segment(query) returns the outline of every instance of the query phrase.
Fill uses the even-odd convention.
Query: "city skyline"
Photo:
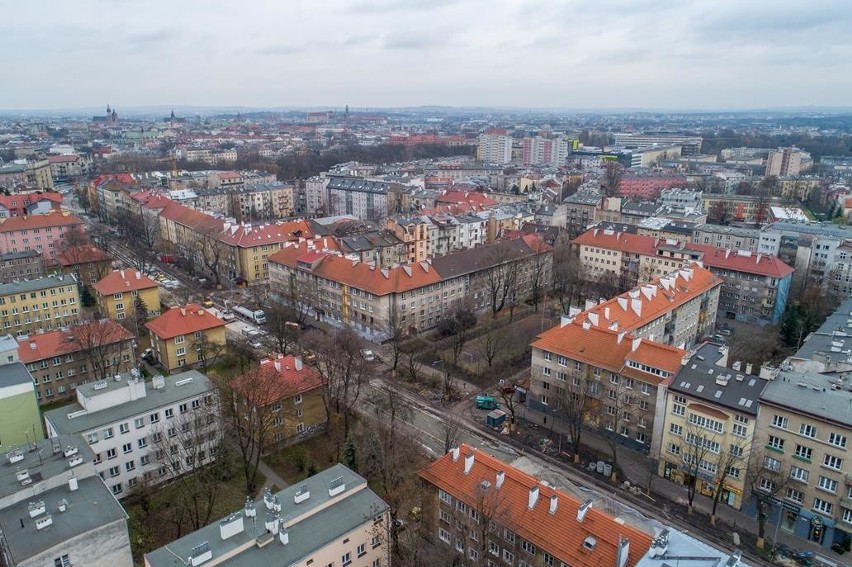
[[[340,0],[319,5],[257,1],[245,4],[223,2],[168,4],[159,0],[146,3],[87,0],[50,6],[49,11],[27,2],[8,5],[0,29],[0,47],[6,55],[6,75],[15,79],[0,95],[0,110],[96,107],[109,102],[119,109],[146,106],[188,106],[269,108],[349,105],[353,108],[439,106],[532,109],[736,109],[849,106],[845,94],[852,85],[846,62],[852,54],[852,16],[830,1],[741,4],[733,2],[699,2],[668,5],[655,1],[638,4],[624,0],[601,3],[504,2]]]

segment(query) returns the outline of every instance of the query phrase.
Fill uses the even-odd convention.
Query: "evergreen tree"
[[[351,438],[349,438],[346,443],[344,453],[345,465],[353,471],[357,473],[358,469],[357,457],[356,448]]]
[[[96,301],[91,292],[88,286],[82,286],[81,295],[81,301],[84,307],[90,307],[96,304]]]

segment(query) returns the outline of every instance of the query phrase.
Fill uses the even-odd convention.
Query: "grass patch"
[[[322,434],[297,444],[272,453],[263,458],[264,462],[289,484],[293,485],[337,462],[334,442]]]

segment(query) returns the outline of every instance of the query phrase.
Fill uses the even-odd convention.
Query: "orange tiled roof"
[[[21,361],[25,364],[83,350],[96,340],[101,344],[111,344],[132,339],[133,334],[116,322],[109,320],[100,321],[89,321],[72,327],[68,330],[58,330],[41,333],[33,334],[25,339],[19,339],[19,354]],[[102,329],[92,330],[98,325],[103,326]]]
[[[784,278],[795,270],[775,256],[734,251],[701,244],[687,243],[685,248],[703,252],[702,262],[706,266],[739,272],[779,278]]]
[[[111,295],[117,293],[123,293],[129,291],[140,290],[152,288],[156,288],[158,285],[155,281],[137,270],[131,269],[126,269],[122,270],[115,270],[94,284],[93,288],[102,295]]]
[[[188,304],[183,307],[173,307],[144,325],[162,340],[167,340],[182,335],[187,335],[197,332],[225,326],[226,322],[196,304]]]
[[[676,373],[680,369],[685,350],[646,340],[637,339],[623,331],[619,332],[594,326],[574,320],[573,322],[554,327],[540,334],[530,346],[565,356],[570,359],[579,361],[617,373],[629,374],[653,383],[659,383],[663,379],[653,374],[641,373],[626,366],[628,359],[672,373]]]
[[[492,456],[462,443],[455,462],[451,451],[417,473],[421,478],[474,508],[479,508],[480,514],[490,516],[490,520],[511,530],[540,549],[550,553],[557,560],[569,565],[617,566],[617,553],[620,537],[630,540],[627,567],[634,567],[649,550],[653,536],[630,525],[621,523],[603,511],[592,507],[587,510],[582,522],[578,520],[578,511],[582,503],[571,495],[554,488]],[[591,535],[596,541],[593,551],[584,547],[584,540]],[[538,496],[530,509],[530,493],[533,488],[538,488]],[[472,454],[473,462],[469,472],[465,474],[466,458]],[[497,488],[497,474],[501,470],[505,476],[501,486]],[[552,498],[556,498],[556,510],[550,513]],[[483,488],[485,480],[489,483],[487,488]]]
[[[251,226],[247,225],[226,225],[221,240],[228,244],[240,247],[250,247],[267,244],[274,244],[297,241],[301,238],[311,238],[313,234],[306,220],[296,220]]]
[[[62,211],[56,211],[47,214],[27,215],[17,216],[0,219],[0,232],[13,232],[23,230],[38,229],[62,226],[83,225],[83,221],[75,215]]]
[[[571,242],[575,245],[584,245],[636,254],[641,254],[653,256],[656,255],[656,238],[644,235],[623,233],[611,230],[605,230],[597,228],[592,228],[580,235]]]
[[[27,194],[0,195],[0,206],[10,210],[23,210],[28,206],[43,201],[50,201],[55,204],[61,204],[63,200],[62,195],[57,193],[29,193]]]
[[[323,383],[321,375],[314,369],[304,364],[300,361],[301,369],[297,370],[297,358],[292,355],[283,356],[279,355],[278,358],[261,360],[257,368],[235,378],[232,385],[236,391],[256,405],[262,407],[278,401],[322,387]]]
[[[581,321],[588,321],[595,326],[609,328],[614,324],[618,324],[615,330],[632,331],[656,319],[665,313],[680,306],[714,288],[722,285],[722,280],[694,262],[689,269],[683,269],[655,279],[648,284],[640,286],[584,311],[576,317]]]
[[[96,246],[77,246],[66,250],[57,256],[58,263],[65,267],[80,264],[100,262],[113,260],[113,257]]]

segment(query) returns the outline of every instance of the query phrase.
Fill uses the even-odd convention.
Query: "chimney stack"
[[[505,479],[505,472],[502,470],[498,470],[496,474],[496,484],[495,482],[496,489],[499,489],[502,485]]]
[[[465,455],[464,472],[465,474],[469,474],[471,470],[474,463],[474,453],[471,451],[469,454]]]
[[[592,500],[587,500],[578,508],[577,517],[577,521],[581,523],[584,521],[585,516],[587,512],[592,506]]]
[[[550,501],[549,512],[551,515],[556,513],[558,505],[558,497],[557,495],[553,495],[550,497]]]
[[[530,488],[529,495],[528,506],[531,511],[534,507],[539,497],[539,489],[538,484]]]
[[[460,453],[460,448],[458,447],[453,447],[451,450],[452,455],[452,459],[454,462],[458,461]]]
[[[301,370],[302,372],[303,365],[302,356],[297,356],[299,357],[295,357],[295,370],[300,372]]]

